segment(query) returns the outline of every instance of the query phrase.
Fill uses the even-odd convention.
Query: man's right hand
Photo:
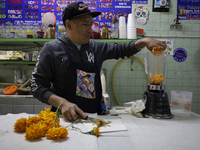
[[[168,47],[167,46],[165,42],[166,41],[161,41],[150,38],[145,38],[141,39],[137,41],[136,42],[137,47],[139,45],[140,48],[146,47],[148,50],[152,51],[153,47],[159,47],[164,50]]]
[[[58,107],[60,104],[60,107],[62,114],[65,119],[70,121],[73,120],[77,120],[78,118],[78,116],[84,119],[85,118],[87,118],[87,116],[76,104],[72,103],[61,97],[56,95],[57,94],[53,94],[49,97],[48,102],[49,104],[55,107]]]
[[[66,100],[64,100],[61,105],[60,107],[63,117],[67,120],[71,120],[69,121],[73,120],[77,120],[79,115],[80,116],[83,118],[87,118],[87,116],[77,105]]]

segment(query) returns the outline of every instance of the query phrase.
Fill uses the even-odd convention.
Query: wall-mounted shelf
[[[39,39],[40,38],[32,39],[34,38],[19,39],[15,38],[11,39],[4,39],[0,38],[0,46],[42,46],[47,42],[54,40],[55,39],[41,39],[43,38]],[[124,43],[132,41],[131,39],[95,39],[93,40],[99,41],[113,43]]]
[[[0,39],[0,45],[3,46],[37,46],[35,47],[40,46],[42,46],[46,43],[44,42],[48,42],[54,39],[30,39],[32,38],[20,39],[14,38],[12,39]]]
[[[37,47],[42,48],[43,45],[47,42],[54,40],[55,39],[46,39],[40,38],[42,39],[37,38],[35,39],[31,38],[19,39],[15,38],[5,39],[0,38],[0,45],[3,50],[6,49],[4,50],[10,51],[8,50],[13,50],[12,47],[10,49],[5,48],[5,47],[16,46],[22,46],[26,48],[20,48],[20,47],[14,50],[24,50],[26,49],[31,50],[32,47]],[[35,65],[36,63],[36,61],[29,61],[11,60],[0,60],[0,64],[13,64],[30,65]],[[99,41],[111,43],[126,43],[134,40],[135,42],[135,39],[94,39],[95,41]]]
[[[0,64],[14,64],[27,65],[35,65],[36,63],[36,61],[25,61],[15,60],[17,61],[13,60],[2,60],[1,59]]]

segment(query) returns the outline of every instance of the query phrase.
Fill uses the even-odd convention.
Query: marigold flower
[[[97,127],[93,127],[93,130],[92,130],[88,133],[98,136],[100,135],[99,128]]]
[[[22,132],[26,131],[26,133],[25,138],[28,140],[32,140],[44,137],[48,130],[50,130],[51,131],[53,127],[59,127],[60,125],[60,121],[59,116],[55,112],[51,112],[50,109],[45,107],[45,111],[41,111],[39,115],[38,113],[38,116],[32,116],[27,119],[25,118],[18,119],[14,125],[14,130],[18,132]],[[48,134],[49,139],[57,139],[61,137],[66,137],[66,136],[68,133],[66,127],[65,129],[61,128],[56,129],[56,130],[49,133]]]
[[[54,123],[54,119],[52,118],[48,118],[43,121],[43,122],[47,127],[46,126],[46,130],[47,132],[50,128],[54,127],[53,125]],[[55,120],[55,128],[56,127],[59,127],[60,125],[60,120]]]
[[[55,112],[50,111],[50,108],[46,108],[45,106],[45,111],[41,111],[40,114],[38,114],[39,117],[43,119],[50,118],[54,118],[55,114],[56,116]]]
[[[42,119],[44,124],[46,124],[47,128],[46,129],[47,132],[50,128],[52,128],[54,124],[54,118],[56,115],[56,113],[55,112],[51,112],[50,109],[51,108],[46,108],[45,106],[45,111],[41,111],[39,115],[38,113],[39,118],[41,118]],[[59,127],[60,125],[60,120],[57,116],[57,119],[55,121],[55,127]]]
[[[22,132],[26,131],[27,118],[20,118],[22,119],[18,119],[14,125],[14,130],[17,132]]]
[[[27,126],[28,128],[31,124],[35,123],[35,124],[41,121],[42,119],[36,116],[32,116],[28,118],[27,122]]]
[[[38,123],[34,124],[36,123],[31,124],[30,126],[26,128],[26,133],[25,138],[28,140],[40,139],[40,138],[45,136],[45,130],[46,126],[43,124],[39,122]]]
[[[98,127],[105,126],[106,124],[106,122],[102,120],[100,120],[100,119],[96,121],[97,128]]]
[[[158,56],[162,55],[163,51],[164,50],[160,47],[153,47],[152,52],[156,55],[154,56]]]
[[[47,139],[56,139],[65,138],[68,134],[68,130],[64,127],[56,128],[52,127],[54,128],[51,128],[48,130],[46,135]]]
[[[158,85],[162,83],[164,79],[164,75],[161,73],[159,74],[155,74],[157,75],[151,76],[149,77],[150,81],[151,84]]]

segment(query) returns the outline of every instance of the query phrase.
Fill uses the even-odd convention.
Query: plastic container
[[[108,39],[108,29],[107,24],[103,24],[102,27],[102,39]]]
[[[10,32],[10,38],[15,38],[15,34],[16,34],[18,33],[12,30]]]
[[[39,38],[43,38],[44,34],[45,33],[41,30],[42,31],[37,31],[37,37]]]
[[[5,95],[13,95],[17,93],[18,87],[14,85],[13,85],[11,86],[10,86],[4,89],[3,92]]]
[[[111,38],[116,39],[118,39],[118,32],[119,28],[118,21],[117,19],[112,19],[111,22]]]
[[[33,31],[28,30],[26,31],[27,37],[28,38],[33,38]]]
[[[99,24],[97,23],[93,23],[92,25],[92,29],[93,31],[90,38],[95,39],[99,39],[100,37],[100,33]]]
[[[185,116],[189,116],[191,113],[192,97],[193,93],[188,91],[171,91],[171,103],[172,113],[175,115]]]

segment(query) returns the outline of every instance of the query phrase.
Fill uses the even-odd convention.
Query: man
[[[32,76],[31,85],[33,96],[45,103],[52,105],[52,111],[55,111],[59,105],[65,119],[70,120],[76,120],[78,116],[85,118],[88,116],[84,112],[94,113],[100,111],[100,101],[102,94],[100,78],[100,72],[103,61],[110,59],[124,58],[125,56],[129,57],[141,50],[145,46],[150,50],[155,46],[165,49],[167,45],[163,42],[148,38],[142,39],[135,42],[133,41],[129,43],[110,43],[95,41],[89,38],[92,32],[91,26],[93,22],[92,18],[102,14],[99,12],[91,12],[83,2],[75,2],[68,5],[63,12],[62,18],[68,34],[45,44],[41,50],[34,70]]]

